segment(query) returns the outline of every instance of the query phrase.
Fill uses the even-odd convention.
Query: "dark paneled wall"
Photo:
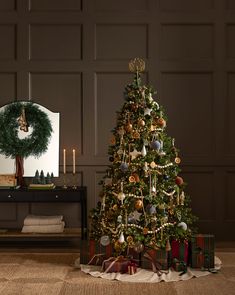
[[[235,5],[233,0],[82,0],[0,0],[0,105],[16,98],[20,100],[30,98],[50,109],[61,113],[61,149],[66,148],[70,151],[68,163],[72,164],[72,147],[80,149],[77,164],[79,182],[88,187],[88,207],[94,207],[97,201],[99,189],[98,182],[103,177],[108,161],[107,152],[110,136],[110,131],[115,125],[115,112],[120,109],[123,102],[123,92],[125,85],[131,81],[132,76],[128,71],[128,60],[134,57],[143,57],[147,63],[147,70],[143,78],[145,82],[152,84],[158,91],[157,100],[164,105],[168,118],[168,133],[176,139],[176,145],[181,149],[182,165],[182,175],[188,183],[188,191],[191,195],[193,209],[200,218],[199,224],[202,232],[214,232],[219,239],[235,239],[232,229],[235,225],[235,198],[233,185],[235,178],[235,118],[233,114],[235,107]],[[26,204],[13,209],[7,205],[1,205],[1,226],[19,226],[29,208]],[[60,211],[65,210],[68,224],[72,226],[78,224],[78,210],[68,204],[68,208],[56,208]],[[32,212],[55,212],[55,208],[42,208],[34,207]],[[8,209],[12,214],[5,214]]]

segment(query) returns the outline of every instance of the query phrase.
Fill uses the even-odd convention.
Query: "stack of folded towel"
[[[28,215],[24,220],[24,224],[22,230],[23,233],[62,233],[64,230],[65,224],[63,220],[63,216],[62,215],[50,216],[46,216]]]

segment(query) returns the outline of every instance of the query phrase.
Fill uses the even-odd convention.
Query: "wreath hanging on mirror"
[[[37,105],[32,102],[15,102],[6,106],[2,112],[0,112],[0,153],[5,155],[7,157],[16,158],[17,156],[22,158],[26,158],[30,156],[40,157],[47,149],[52,132],[52,128],[51,123],[46,113],[39,109]],[[20,129],[25,132],[29,132],[29,135],[23,138],[19,138],[18,134]]]

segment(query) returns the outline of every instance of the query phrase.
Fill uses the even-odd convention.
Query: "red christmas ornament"
[[[180,186],[181,185],[184,183],[183,178],[178,176],[177,176],[175,180],[175,183]]]

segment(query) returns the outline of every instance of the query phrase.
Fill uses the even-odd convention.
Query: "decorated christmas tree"
[[[185,181],[179,176],[180,170],[179,165],[181,161],[179,151],[175,145],[175,140],[166,134],[167,119],[163,107],[158,104],[153,97],[157,94],[151,86],[141,85],[141,74],[144,70],[145,65],[143,60],[136,58],[129,63],[129,70],[134,73],[134,81],[125,87],[124,96],[125,101],[121,109],[117,114],[117,125],[112,131],[111,143],[108,150],[111,163],[102,182],[102,189],[97,207],[92,210],[90,215],[91,223],[90,237],[105,246],[112,244],[117,255],[126,254],[130,248],[139,253],[148,248],[170,250],[170,241],[174,239],[180,240],[189,239],[192,233],[192,228],[195,218],[190,209],[190,198],[185,192]]]

